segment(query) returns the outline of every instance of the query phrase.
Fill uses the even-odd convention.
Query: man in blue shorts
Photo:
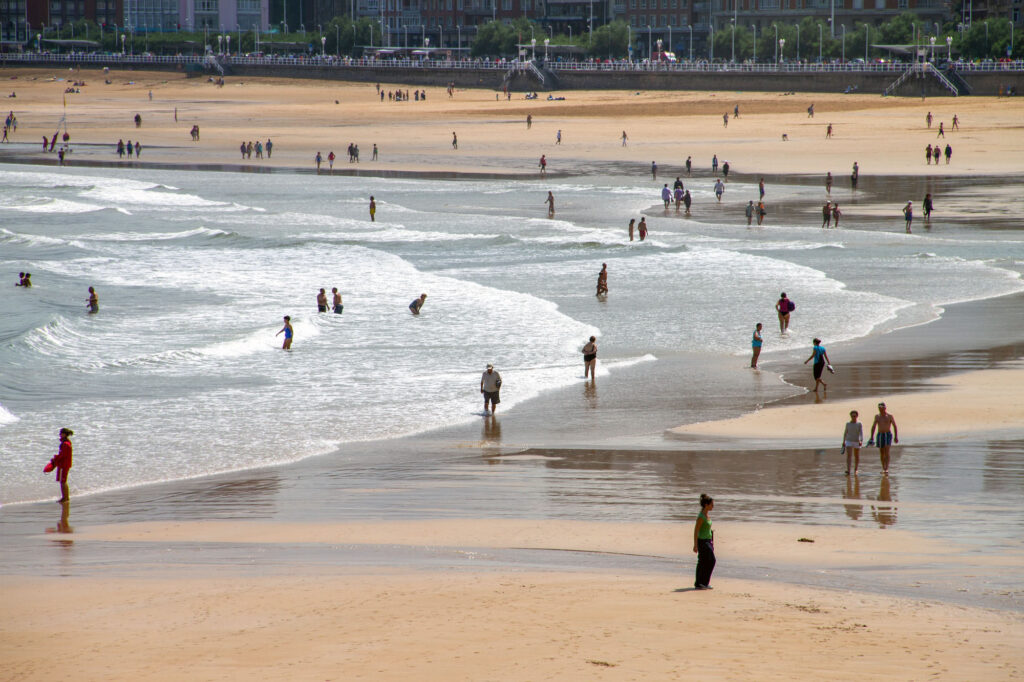
[[[888,471],[890,460],[890,448],[893,443],[898,444],[898,429],[893,415],[888,413],[885,403],[878,403],[878,413],[874,418],[868,442],[869,446],[875,445],[875,433],[878,429],[877,446],[880,451],[880,457],[884,475],[888,475]]]

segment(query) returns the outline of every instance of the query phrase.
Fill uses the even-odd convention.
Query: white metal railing
[[[924,62],[924,68],[925,72],[930,74],[937,78],[944,87],[951,91],[954,96],[959,96],[959,88],[955,85],[930,62]]]
[[[619,60],[611,61],[586,60],[578,61],[561,61],[547,60],[544,67],[555,72],[702,72],[725,73],[885,73],[900,74],[914,67],[912,63],[889,62],[883,63],[805,63],[793,62],[771,63],[734,63],[699,60],[679,63]],[[503,70],[528,68],[528,61],[480,58],[445,59],[391,58],[363,57],[357,58],[313,54],[309,55],[220,55],[221,64],[232,64],[258,66],[387,68],[464,69],[486,69]],[[82,64],[127,65],[197,64],[204,63],[205,55],[129,55],[117,53],[26,53],[0,53],[0,63]],[[1024,59],[1006,62],[951,63],[950,67],[957,72],[1024,72]]]

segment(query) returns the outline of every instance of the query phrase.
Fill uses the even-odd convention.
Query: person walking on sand
[[[376,205],[374,196],[372,194],[370,198],[369,209],[369,213],[371,222],[375,222]]]
[[[930,221],[930,217],[933,209],[933,202],[932,197],[930,193],[926,193],[922,203],[923,209],[924,217],[926,221]]]
[[[285,336],[282,348],[284,350],[290,350],[292,344],[294,331],[290,321],[290,316],[284,316],[284,326],[275,336],[279,335],[284,332]]]
[[[694,589],[699,590],[712,589],[709,583],[716,563],[714,551],[712,525],[709,516],[714,507],[714,499],[703,493],[700,497],[701,511],[697,518],[694,530],[694,541],[693,550],[698,556]]]
[[[941,151],[940,145],[936,144],[933,149],[933,156],[934,164],[939,166]]]
[[[687,177],[691,176],[692,166],[692,156],[688,156],[685,165]]]
[[[626,147],[627,145],[628,138],[627,134],[625,130],[623,130],[621,136],[622,147]]]
[[[651,166],[652,180],[656,181],[657,179],[657,165],[655,161],[652,161]]]
[[[926,163],[931,166],[932,160],[932,145],[929,143],[926,148]]]
[[[756,369],[763,342],[762,333],[762,323],[757,323],[752,338],[752,357],[750,367]]]
[[[959,121],[958,116],[954,114],[952,121],[951,129],[954,130],[959,130]]]
[[[317,174],[319,175],[322,161],[322,155],[320,151],[318,151],[315,156],[315,162]]]
[[[930,129],[932,125],[933,117],[932,113],[929,111],[926,116],[926,120],[927,128]]]
[[[831,172],[827,172],[825,180],[825,185],[826,191],[829,195],[830,193],[833,182],[833,178]]]
[[[549,191],[545,202],[548,206],[548,217],[551,218],[555,215],[555,202],[552,191]]]
[[[480,391],[484,397],[484,416],[495,416],[497,404],[500,404],[500,388],[502,384],[502,380],[500,374],[495,371],[492,364],[487,364],[486,369],[481,375]]]
[[[726,128],[728,127],[729,117],[729,115],[727,111],[723,116],[723,127]]]
[[[841,214],[838,203],[833,203],[832,208],[833,227],[838,229],[839,225],[839,221]]]
[[[561,129],[558,129],[556,133],[556,145],[561,145],[562,139],[562,133]]]
[[[745,208],[745,213],[747,221],[748,226],[752,225],[753,218],[755,211],[755,207],[752,199]]]
[[[635,218],[630,220],[628,227],[628,231],[629,241],[634,241]]]
[[[638,225],[639,241],[645,241],[648,231],[646,220],[646,216],[642,216]]]
[[[343,309],[342,296],[336,287],[332,288],[333,300],[333,314],[343,314]]]
[[[377,161],[379,157],[379,150],[376,143],[373,143],[372,150],[372,155],[371,160],[373,161]]]
[[[823,220],[821,228],[825,228],[830,227],[831,223],[832,214],[830,201],[826,201],[822,208],[822,216]]]
[[[55,470],[55,479],[60,485],[61,497],[57,502],[62,504],[69,502],[70,498],[67,480],[70,468],[72,467],[73,449],[70,438],[73,434],[73,430],[66,428],[60,428],[59,433],[60,442],[58,454],[53,457],[44,469],[45,474]]]
[[[940,120],[940,124],[938,130],[937,138],[940,137],[944,138],[944,124]]]
[[[761,226],[766,215],[766,208],[764,202],[760,201],[757,207],[758,225]]]
[[[832,123],[827,124],[826,135],[826,139],[828,139],[832,138],[833,134],[833,127]]]
[[[845,473],[848,477],[851,472],[851,457],[853,462],[853,474],[857,475],[859,468],[859,451],[863,444],[863,424],[858,421],[858,412],[855,410],[850,412],[850,420],[845,426],[841,451],[846,454],[846,468]]]
[[[893,415],[888,413],[885,403],[881,401],[878,405],[878,414],[874,417],[868,442],[869,446],[875,445],[879,448],[881,464],[883,469],[883,475],[888,475],[890,460],[890,449],[892,444],[898,444],[898,429]],[[876,428],[878,432],[876,442]]]
[[[324,313],[328,312],[328,304],[325,289],[321,288],[318,293],[316,298],[317,304],[317,308],[319,313]]]
[[[458,142],[456,133],[453,130],[452,137],[452,148],[455,150],[459,149],[458,148]]]
[[[539,162],[540,173],[542,177],[546,175],[546,165],[547,167],[546,155],[541,155]]]
[[[774,308],[777,310],[780,327],[780,333],[784,334],[787,332],[790,319],[790,314],[795,307],[791,300],[787,298],[786,292],[782,292]]]
[[[716,196],[718,202],[721,202],[725,189],[725,186],[721,179],[716,179],[714,187],[714,192]]]
[[[413,300],[408,306],[413,315],[419,315],[422,307],[427,297],[427,293],[422,293],[419,298]]]
[[[98,302],[98,296],[95,290],[91,285],[88,289],[89,295],[87,299],[87,306],[89,314],[97,314],[99,309]]]
[[[329,153],[327,158],[329,166],[329,170],[332,175],[333,173],[333,167],[336,156],[332,149]]]
[[[527,128],[528,130],[532,128],[532,114],[528,114],[526,120]]]
[[[759,199],[763,201],[765,194],[765,184],[763,176],[759,182]]]
[[[946,159],[946,165],[949,165],[952,154],[952,150],[951,145],[947,144],[944,149],[945,161]]]
[[[683,197],[683,203],[685,207],[685,214],[689,216],[692,202],[690,191],[687,189]]]
[[[596,380],[596,363],[597,353],[596,336],[591,336],[588,342],[583,346],[582,351],[585,368],[585,380],[589,377],[592,381]]]
[[[813,338],[813,344],[812,353],[804,363],[806,364],[813,359],[814,363],[812,367],[815,381],[814,392],[817,393],[819,384],[824,387],[825,392],[827,393],[827,385],[821,378],[823,371],[827,365],[831,371],[830,359],[828,357],[825,347],[821,345],[821,340],[817,338]]]
[[[913,212],[912,201],[908,201],[903,210],[903,214],[905,219],[906,227],[906,233],[911,233],[911,229],[913,217]]]
[[[717,175],[719,163],[718,160],[717,155],[716,153],[713,157],[712,161],[712,165],[713,175]]]
[[[607,270],[607,264],[603,262],[601,271],[599,273],[596,290],[596,296],[600,297],[608,295]]]
[[[666,212],[669,208],[672,200],[672,193],[668,186],[666,182],[661,191],[661,196]]]

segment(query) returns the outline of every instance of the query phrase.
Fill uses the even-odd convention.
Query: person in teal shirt
[[[703,493],[700,498],[701,511],[697,519],[694,531],[694,545],[693,550],[698,556],[696,571],[695,589],[700,590],[712,589],[709,584],[716,562],[714,553],[712,524],[708,517],[714,506],[714,499]]]
[[[819,384],[824,387],[827,394],[827,384],[821,379],[823,371],[827,365],[830,372],[832,371],[829,358],[825,348],[821,344],[821,340],[814,337],[813,342],[812,354],[805,361],[804,365],[814,359],[813,370],[813,374],[815,381],[814,392],[817,393]]]

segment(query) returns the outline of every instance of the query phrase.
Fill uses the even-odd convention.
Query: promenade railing
[[[675,63],[651,61],[549,61],[544,62],[545,68],[558,72],[640,72],[786,74],[840,73],[884,73],[899,74],[912,67],[912,63],[894,62],[820,62],[738,63],[700,61]],[[448,60],[410,58],[342,57],[327,55],[278,56],[274,55],[221,55],[214,56],[223,65],[311,68],[337,67],[379,69],[391,68],[444,70],[459,69],[491,70],[528,69],[529,61],[471,58]],[[0,63],[45,64],[85,64],[134,66],[188,64],[201,64],[207,59],[207,55],[137,55],[114,53],[68,53],[27,52],[0,54]],[[1024,72],[1024,59],[1015,61],[955,62],[949,65],[954,69],[963,72]]]

